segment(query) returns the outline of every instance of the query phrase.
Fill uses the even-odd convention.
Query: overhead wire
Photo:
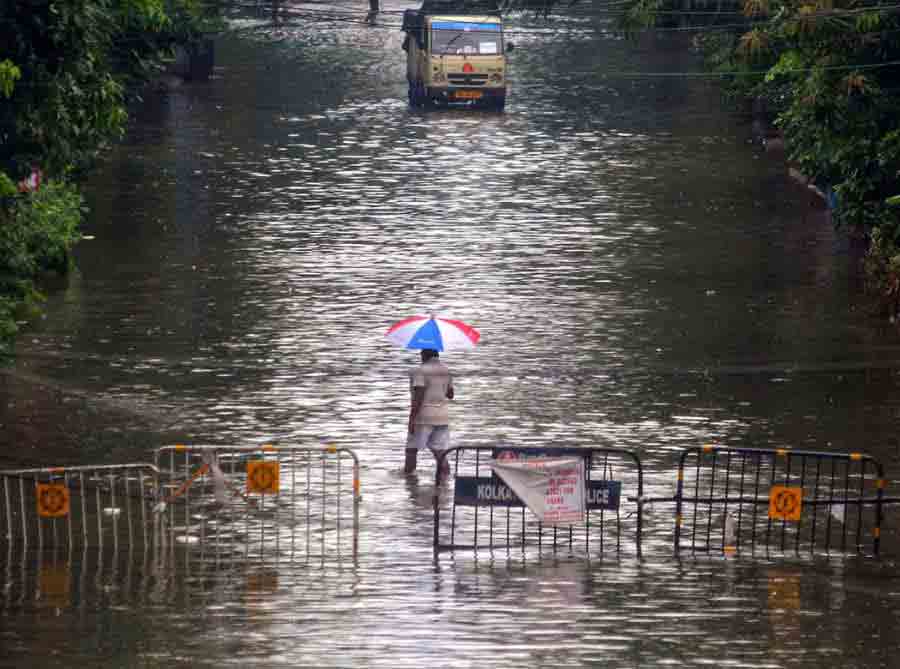
[[[380,11],[369,14],[369,18],[354,18],[360,14],[351,10],[345,11],[332,7],[324,10],[314,9],[281,8],[279,14],[295,18],[355,24],[386,29],[399,29],[401,25],[378,21],[375,16],[386,14],[399,14],[399,10]],[[763,25],[769,22],[767,18],[748,17],[739,23],[692,25],[686,26],[652,26],[636,29],[632,32],[696,32],[744,29],[754,25]],[[808,14],[802,17],[803,21],[851,16],[867,13],[874,11],[891,13],[900,12],[900,4],[870,6],[849,10],[825,10]],[[571,25],[547,30],[541,29],[519,30],[505,30],[504,34],[529,36],[545,34],[553,35],[572,31]],[[738,12],[713,12],[665,11],[658,14],[666,16],[735,16]],[[256,27],[244,27],[236,30],[252,30]],[[291,24],[278,23],[282,28]],[[609,13],[609,16],[625,15]],[[874,30],[872,34],[884,31]]]
[[[304,27],[310,22],[329,23],[342,23],[384,29],[399,30],[402,26],[397,23],[386,23],[364,18],[356,18],[360,12],[336,10],[333,6],[323,10],[311,9],[281,8],[280,12],[298,20],[298,23],[278,21],[235,27],[224,32],[239,33],[250,31]],[[607,72],[602,76],[618,78],[654,77],[679,77],[712,78],[731,76],[763,75],[769,73],[765,70],[721,72]],[[755,23],[766,23],[767,20],[757,21],[749,20],[741,23],[695,26],[653,27],[647,28],[646,32],[668,32],[707,31],[731,29],[744,29]],[[578,34],[578,26],[573,31],[572,26],[561,26],[554,29],[505,30],[504,35],[535,37]],[[872,10],[893,12],[900,11],[900,4],[867,7],[854,10],[826,11],[807,14],[803,19],[829,17],[839,15],[857,14]],[[889,61],[880,63],[819,67],[824,70],[864,70],[897,66],[900,61]],[[816,68],[783,69],[780,71],[796,73],[811,71]],[[872,34],[900,33],[900,29],[868,31]],[[258,4],[239,3],[239,6],[261,9]],[[27,86],[29,82],[22,82],[19,86]],[[687,11],[683,14],[695,13]]]

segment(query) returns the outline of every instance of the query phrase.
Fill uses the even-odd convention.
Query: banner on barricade
[[[484,477],[456,476],[454,483],[454,502],[457,506],[502,507],[521,507],[525,505],[512,489],[498,477]],[[585,482],[586,508],[590,510],[618,511],[620,504],[621,482],[609,480],[590,480]]]
[[[554,525],[559,524],[575,524],[583,521],[585,510],[585,471],[583,458],[536,458],[522,461],[508,460],[494,461],[491,465],[493,471],[535,515],[543,523]]]

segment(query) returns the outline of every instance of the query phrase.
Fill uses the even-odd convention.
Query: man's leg
[[[428,436],[423,426],[416,426],[415,432],[408,434],[406,445],[405,454],[404,473],[411,474],[415,472],[417,465],[417,456],[418,450],[422,447],[422,443]]]
[[[404,472],[407,474],[411,474],[415,472],[417,464],[417,449],[407,447],[405,450],[405,457]]]
[[[440,470],[438,473],[438,480],[442,481],[450,474],[450,467],[449,462],[446,458],[442,460],[441,454],[449,448],[449,430],[448,426],[435,426],[429,435],[428,446],[435,458],[436,463],[440,463]]]

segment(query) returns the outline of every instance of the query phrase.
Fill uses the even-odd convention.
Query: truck
[[[436,106],[474,106],[503,111],[507,95],[507,69],[506,54],[514,48],[512,43],[505,42],[502,17],[494,5],[476,5],[478,13],[468,13],[473,5],[437,0],[425,0],[421,9],[404,11],[402,30],[405,34],[403,48],[407,54],[407,74],[409,103],[413,107],[432,108]]]

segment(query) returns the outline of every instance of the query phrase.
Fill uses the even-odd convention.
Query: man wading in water
[[[449,447],[449,401],[455,396],[449,369],[439,359],[439,352],[431,349],[422,349],[421,354],[421,364],[410,373],[411,408],[409,418],[404,471],[409,475],[415,471],[417,463],[417,454],[420,449],[428,448],[438,461],[441,453]],[[449,464],[445,460],[438,479],[443,480],[449,473]]]

